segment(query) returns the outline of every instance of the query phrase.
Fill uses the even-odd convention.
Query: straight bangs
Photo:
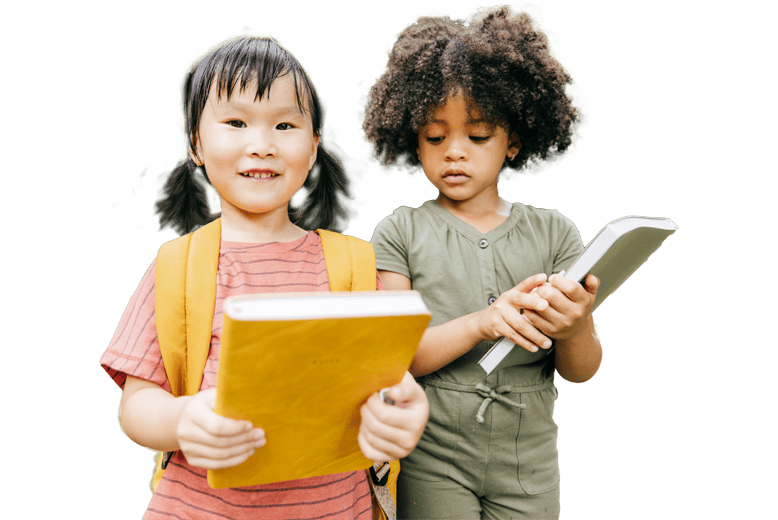
[[[186,78],[184,86],[184,104],[187,133],[189,137],[191,150],[196,152],[199,122],[214,81],[219,98],[224,94],[228,100],[237,87],[241,93],[253,82],[256,86],[255,100],[262,100],[274,81],[281,76],[289,75],[294,79],[297,102],[300,112],[311,116],[313,133],[319,137],[321,125],[321,108],[314,88],[303,68],[295,57],[271,38],[263,37],[242,37],[223,44],[198,62]]]

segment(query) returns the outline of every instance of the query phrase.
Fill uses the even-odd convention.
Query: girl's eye
[[[294,125],[293,125],[289,123],[279,123],[276,128],[279,130],[289,130],[294,128]]]
[[[471,141],[472,141],[476,143],[481,143],[485,142],[489,140],[491,136],[469,136]]]
[[[239,120],[230,120],[226,122],[226,123],[231,126],[237,128],[243,128],[246,126],[245,123]]]
[[[426,141],[432,144],[437,144],[443,141],[444,137],[442,136],[436,137],[430,136],[426,136]]]

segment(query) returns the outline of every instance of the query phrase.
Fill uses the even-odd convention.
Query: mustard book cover
[[[224,304],[224,320],[219,357],[216,412],[224,416],[248,421],[265,430],[267,442],[245,462],[235,467],[207,472],[209,485],[214,488],[238,487],[282,481],[369,468],[373,463],[363,456],[357,441],[360,422],[360,407],[372,393],[399,382],[409,367],[422,335],[431,318],[420,295],[414,291],[334,292],[271,294],[226,298]]]

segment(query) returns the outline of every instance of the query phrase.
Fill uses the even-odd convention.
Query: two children
[[[424,430],[427,400],[409,376],[389,394],[406,407],[386,407],[373,395],[363,410],[361,446],[367,458],[378,460],[405,456],[398,488],[399,518],[559,518],[559,480],[553,407],[555,398],[554,371],[572,381],[585,381],[596,373],[602,356],[590,313],[599,282],[590,275],[583,286],[559,276],[583,249],[575,226],[559,213],[504,201],[497,192],[498,177],[505,166],[516,169],[568,149],[578,115],[564,91],[570,78],[549,52],[545,36],[535,29],[530,18],[501,7],[467,23],[446,18],[423,18],[403,31],[391,53],[387,70],[371,91],[364,128],[382,162],[420,165],[440,194],[417,209],[401,207],[377,226],[373,239],[381,279],[386,288],[420,290],[434,317],[410,369],[426,389],[430,418]],[[261,429],[213,413],[213,389],[218,359],[222,301],[227,295],[261,291],[328,290],[319,238],[307,229],[332,226],[340,213],[339,196],[345,193],[344,173],[319,144],[322,114],[314,90],[297,61],[270,39],[241,39],[219,48],[196,64],[183,87],[191,158],[174,171],[166,187],[168,196],[159,205],[162,223],[186,232],[210,220],[204,195],[192,176],[200,166],[222,202],[222,238],[212,344],[200,394],[183,398],[171,397],[155,336],[153,263],[128,306],[102,364],[124,391],[122,418],[126,433],[142,445],[175,453],[145,517],[210,515],[215,517],[371,517],[370,496],[363,472],[248,488],[212,491],[205,481],[206,469],[237,465],[267,442]],[[525,350],[518,364],[487,376],[476,363],[493,341],[505,335]],[[291,196],[304,185],[310,193],[302,208],[290,207]]]
[[[498,194],[498,179],[505,166],[516,169],[567,150],[578,114],[564,90],[570,78],[549,52],[546,37],[533,27],[532,19],[503,7],[487,12],[468,23],[446,18],[422,18],[401,33],[390,54],[387,69],[371,90],[363,129],[385,165],[401,160],[421,168],[440,194],[416,209],[401,207],[377,226],[373,239],[380,276],[387,288],[419,290],[433,315],[410,370],[426,389],[431,415],[417,448],[403,461],[398,487],[398,518],[559,518],[559,476],[556,445],[557,429],[552,417],[557,392],[553,382],[555,370],[570,381],[586,381],[599,367],[602,351],[589,314],[600,282],[590,274],[583,286],[558,275],[583,251],[577,228],[559,213],[505,201]],[[526,349],[517,364],[486,376],[477,361],[501,335]]]

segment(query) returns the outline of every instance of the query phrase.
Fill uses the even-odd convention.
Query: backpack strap
[[[376,291],[376,262],[372,244],[356,238],[327,230],[319,229],[317,231],[321,239],[331,291]]]
[[[155,274],[155,316],[158,339],[166,373],[174,396],[193,395],[199,391],[210,345],[216,294],[216,281],[221,231],[220,218],[193,232],[163,244],[158,252]],[[156,488],[172,453],[156,453],[156,469],[151,482],[152,493]]]
[[[216,281],[221,231],[220,218],[193,232],[163,244],[158,253],[155,277],[155,313],[159,343],[166,372],[174,396],[193,395],[199,391],[210,345],[216,296]]]

